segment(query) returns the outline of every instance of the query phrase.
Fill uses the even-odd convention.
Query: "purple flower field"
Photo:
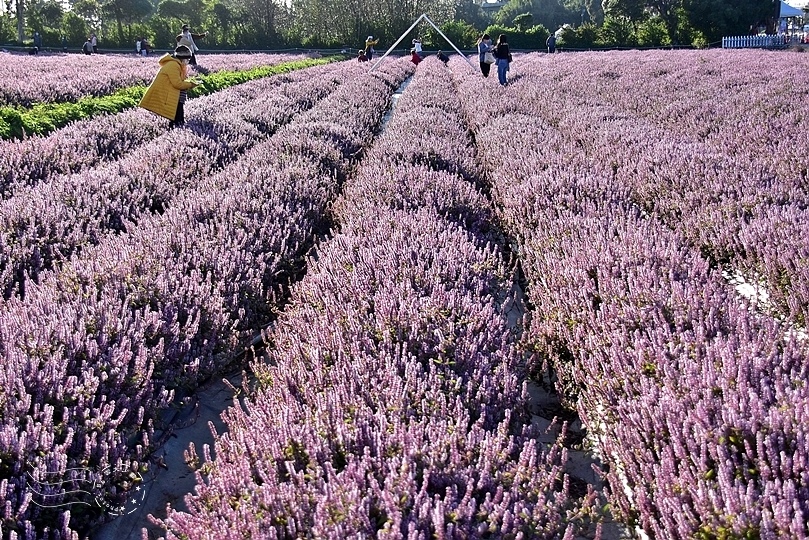
[[[506,88],[455,56],[449,62],[390,59],[372,73],[369,65],[346,61],[246,83],[187,103],[187,127],[170,131],[147,113],[134,111],[74,124],[44,137],[0,144],[0,274],[0,531],[8,539],[79,539],[109,515],[97,500],[130,501],[160,442],[162,412],[182,405],[205,381],[237,368],[250,374],[213,445],[186,449],[198,486],[163,518],[151,518],[167,540],[244,538],[527,539],[609,538],[605,523],[619,521],[627,535],[656,539],[809,538],[809,246],[805,77],[809,56],[785,52],[707,50],[515,55]],[[527,384],[547,380],[584,427],[583,447],[598,458],[603,484],[573,488],[568,424],[559,417],[546,432],[533,421]],[[764,300],[751,301],[733,285],[738,278],[754,284]],[[521,288],[526,314],[517,320],[510,315]]]
[[[109,207],[98,206],[97,189],[107,189],[115,175],[103,182],[103,171],[86,171],[79,181],[61,183],[60,177],[31,188],[47,193],[57,185],[74,185],[72,200],[59,196],[58,204],[70,203],[68,215],[52,215],[35,243],[79,240],[60,265],[26,288],[24,296],[13,295],[1,306],[0,343],[3,388],[0,445],[3,475],[4,533],[14,537],[75,537],[102,513],[84,508],[73,493],[92,485],[120,495],[132,488],[103,473],[111,468],[137,473],[147,466],[158,411],[228,364],[234,356],[270,318],[284,284],[292,277],[315,232],[328,227],[326,206],[335,189],[337,168],[362,145],[382,116],[389,97],[411,68],[402,61],[375,75],[366,75],[367,68],[353,63],[309,70],[306,82],[282,77],[268,93],[269,78],[189,103],[188,128],[167,133],[163,153],[149,158],[156,163],[187,143],[201,148],[177,169],[206,172],[165,190],[170,196],[160,208],[138,208],[137,201],[157,194],[152,186],[136,187],[131,179],[102,200]],[[258,85],[250,109],[222,108],[229,92],[252,93],[248,85]],[[123,228],[105,227],[109,213],[126,209],[130,216],[121,215]],[[74,228],[76,211],[103,219]],[[134,167],[144,175],[136,160],[125,157],[115,163],[115,170]],[[221,163],[220,148],[242,153]],[[342,127],[323,122],[329,117],[342,122]],[[19,237],[26,225],[9,232]],[[164,173],[162,181],[175,179]]]
[[[29,105],[39,102],[52,102],[75,101],[84,96],[100,96],[109,94],[123,87],[149,84],[159,68],[157,60],[160,55],[142,57],[134,55],[108,54],[85,55],[77,54],[41,54],[34,57],[24,54],[0,53],[0,105]],[[199,56],[199,65],[210,71],[241,70],[299,60],[307,56],[299,54],[205,54],[201,52]]]

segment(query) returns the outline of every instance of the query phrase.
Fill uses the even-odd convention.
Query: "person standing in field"
[[[497,60],[498,74],[499,83],[504,86],[507,84],[507,79],[506,74],[509,69],[509,65],[512,57],[509,48],[506,35],[504,34],[500,34],[497,41],[494,52],[494,55]]]
[[[199,85],[196,81],[187,79],[187,69],[188,63],[192,56],[191,50],[187,46],[181,45],[175,49],[173,54],[166,54],[158,60],[160,69],[138,105],[170,120],[169,127],[173,128],[184,124],[184,106],[187,91]]]
[[[495,63],[495,59],[492,53],[492,42],[489,34],[485,33],[479,37],[477,44],[481,71],[484,77],[488,77],[489,76],[491,64]]]
[[[91,48],[92,46],[92,51],[94,54],[98,52],[97,42],[97,38],[95,34],[93,33],[92,33],[90,38]]]
[[[358,62],[367,62],[368,60],[367,55],[366,57],[364,49],[359,49],[358,52],[357,58]]]
[[[411,61],[416,65],[418,65],[422,60],[421,56],[418,53],[414,47],[412,50],[411,48]]]
[[[421,58],[423,58],[423,51],[422,44],[421,40],[417,37],[412,40],[413,48],[414,49],[416,54]]]
[[[550,55],[551,54],[555,53],[556,47],[556,38],[555,34],[551,33],[547,39],[546,41],[547,51]]]
[[[182,32],[177,37],[177,46],[186,46],[191,50],[192,56],[189,62],[190,65],[197,66],[196,52],[200,51],[195,43],[194,39],[201,39],[206,37],[207,32],[199,33],[192,33],[188,24],[184,24],[182,27]]]
[[[374,45],[378,44],[379,39],[375,39],[372,35],[366,39],[365,46],[364,51],[365,49],[365,55],[368,60],[372,60],[374,52]]]

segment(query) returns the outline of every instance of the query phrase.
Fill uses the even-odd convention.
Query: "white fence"
[[[788,46],[794,43],[800,43],[800,39],[796,36],[780,35],[747,35],[743,36],[722,37],[722,48],[779,48]]]

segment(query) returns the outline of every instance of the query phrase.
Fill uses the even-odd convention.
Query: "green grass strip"
[[[34,135],[45,135],[71,122],[109,113],[116,113],[137,106],[147,87],[140,85],[121,89],[107,96],[86,96],[75,102],[51,103],[38,103],[31,107],[11,106],[0,107],[0,139],[18,139]],[[325,58],[300,60],[271,66],[262,66],[240,71],[220,71],[194,77],[204,84],[188,92],[191,98],[209,94],[239,84],[277,74],[290,72],[345,59],[345,57],[338,56]]]

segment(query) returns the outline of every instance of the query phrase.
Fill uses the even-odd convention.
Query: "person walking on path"
[[[97,39],[96,34],[92,33],[90,38],[90,42],[92,47],[92,51],[94,54],[98,53]]]
[[[495,59],[492,53],[492,42],[489,34],[484,34],[479,37],[477,44],[481,71],[484,77],[488,77],[490,72],[491,64],[495,63]]]
[[[208,32],[198,33],[192,33],[188,24],[184,24],[182,27],[182,32],[176,37],[177,46],[186,46],[191,50],[192,56],[189,62],[190,65],[196,66],[197,64],[196,54],[199,50],[194,40],[205,38]]]
[[[500,34],[495,47],[494,55],[497,60],[498,74],[499,83],[504,86],[507,84],[506,74],[509,69],[509,65],[512,57],[509,48],[506,35],[504,34]]]
[[[368,60],[372,60],[374,52],[374,46],[380,41],[371,35],[365,40],[365,55]]]
[[[187,91],[199,85],[197,81],[187,79],[187,65],[192,56],[190,49],[184,45],[180,45],[175,49],[173,54],[166,54],[158,60],[160,69],[139,103],[139,107],[146,109],[170,120],[169,127],[173,128],[184,124],[184,104]]]
[[[61,39],[61,43],[63,52],[67,53],[68,51],[68,42],[66,36],[62,35]]]
[[[33,43],[35,54],[39,54],[38,53],[42,48],[42,36],[38,33],[40,32],[35,32],[33,38]]]
[[[547,39],[546,41],[547,51],[550,55],[551,54],[555,53],[556,47],[556,38],[555,34],[551,33]]]

